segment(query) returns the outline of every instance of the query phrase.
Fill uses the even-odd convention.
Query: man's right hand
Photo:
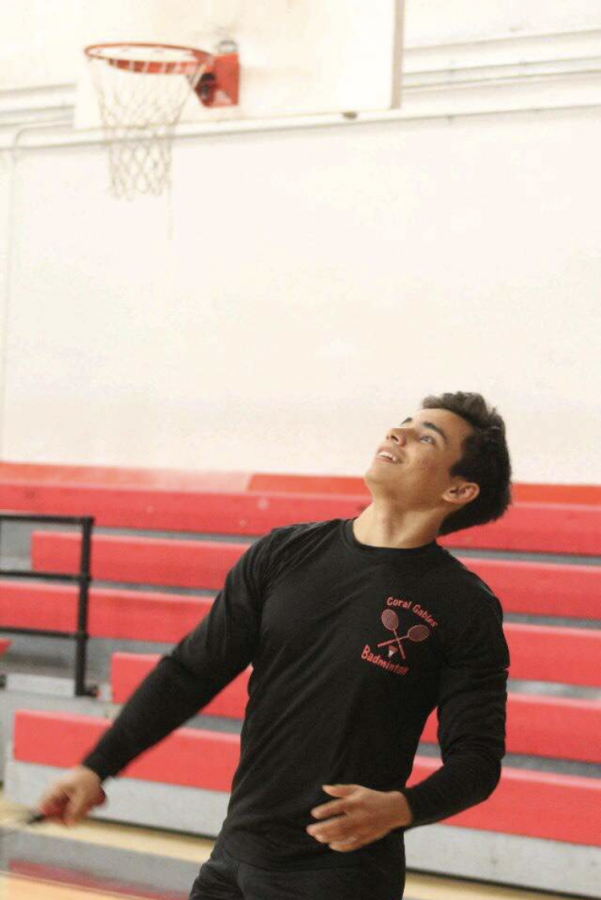
[[[40,799],[38,806],[40,812],[49,818],[57,819],[67,826],[75,825],[85,817],[92,808],[103,804],[106,800],[106,795],[101,786],[101,779],[95,772],[84,766],[77,766],[67,772],[55,781],[45,790]]]

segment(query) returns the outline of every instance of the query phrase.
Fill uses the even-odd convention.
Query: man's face
[[[366,483],[381,496],[398,497],[402,508],[426,510],[445,506],[442,496],[447,489],[463,484],[464,480],[457,476],[451,477],[448,470],[463,456],[462,445],[465,438],[472,433],[472,426],[459,415],[443,409],[421,409],[404,418],[400,423],[389,430],[384,440],[378,445],[375,456],[365,476]],[[377,453],[382,450],[390,452],[396,461],[381,458]]]

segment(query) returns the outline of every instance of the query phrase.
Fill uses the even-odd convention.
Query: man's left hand
[[[307,832],[318,841],[329,844],[331,849],[342,852],[353,851],[382,837],[395,828],[410,825],[412,816],[407,800],[400,791],[379,791],[353,784],[321,785],[325,792],[339,799],[326,803],[311,810],[312,815],[322,821],[307,826]]]

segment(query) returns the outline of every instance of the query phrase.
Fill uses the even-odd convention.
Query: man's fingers
[[[65,809],[64,822],[68,825],[74,825],[85,814],[84,805],[84,798],[74,795],[70,800]]]
[[[66,807],[64,820],[66,825],[72,825],[76,824],[80,821],[96,806],[100,805],[106,801],[106,795],[103,789],[99,789],[99,792],[91,798],[89,790],[75,790],[72,795],[69,802]]]
[[[47,817],[61,817],[64,810],[69,801],[69,792],[60,786],[55,786],[49,790],[43,795],[39,804],[40,811]]]
[[[336,800],[316,807],[311,810],[312,815],[317,818],[322,819],[328,816],[338,815],[344,813],[346,806],[346,801],[342,800]]]
[[[352,834],[357,825],[349,821],[348,817],[342,816],[335,819],[331,819],[325,822],[310,826],[307,829],[308,833],[320,842],[327,843],[334,840],[347,840]]]
[[[38,804],[40,810],[46,817],[56,819],[67,825],[74,825],[86,816],[93,807],[100,805],[106,801],[106,795],[101,785],[101,780],[95,772],[83,766],[77,766],[48,787],[43,793]]]
[[[357,849],[362,845],[361,841],[357,838],[354,837],[346,841],[341,841],[331,842],[329,845],[332,850],[340,852],[348,852]]]
[[[106,795],[102,787],[90,797],[90,790],[69,786],[63,786],[57,785],[49,790],[42,798],[39,804],[40,811],[49,818],[56,818],[66,825],[73,825],[83,819],[92,808],[106,802]]]
[[[362,789],[360,785],[352,784],[338,784],[336,785],[322,785],[322,789],[327,793],[341,797],[348,796]]]

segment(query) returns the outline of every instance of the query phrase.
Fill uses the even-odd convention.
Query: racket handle
[[[31,812],[26,821],[26,824],[29,825],[35,824],[44,821],[46,818],[45,814],[38,812]]]

